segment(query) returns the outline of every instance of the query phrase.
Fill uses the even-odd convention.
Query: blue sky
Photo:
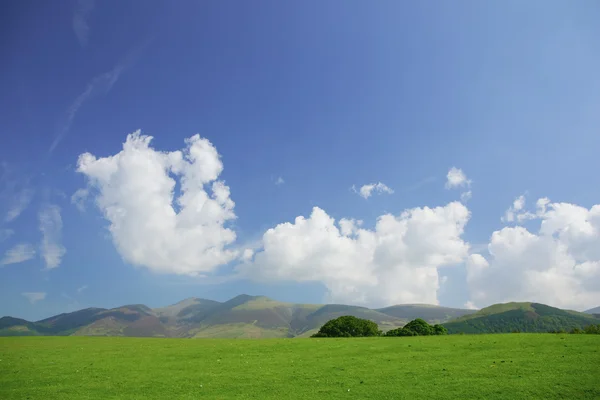
[[[134,302],[158,307],[193,296],[224,300],[242,293],[261,294],[296,303],[332,301],[378,306],[404,302],[434,302],[450,306],[483,307],[499,301],[528,300],[582,310],[600,305],[600,214],[598,181],[600,138],[600,5],[595,1],[418,2],[242,2],[78,1],[60,3],[24,1],[6,3],[2,19],[0,94],[0,252],[0,314],[34,319],[89,306],[111,307]],[[173,161],[164,154],[198,150],[201,160]],[[190,183],[188,208],[174,200],[185,192],[183,181]],[[230,191],[219,200],[213,182],[224,182]],[[359,194],[361,186],[379,183],[368,198]],[[448,185],[450,168],[460,169],[457,180]],[[142,136],[131,136],[129,150],[122,149],[128,135],[139,130]],[[214,201],[200,215],[202,198]],[[91,153],[96,161],[81,162],[83,153]],[[111,175],[101,168],[110,163]],[[154,137],[144,145],[143,135]]]

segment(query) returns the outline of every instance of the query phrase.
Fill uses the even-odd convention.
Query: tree
[[[448,333],[448,331],[443,325],[437,324],[433,326],[434,334],[437,335],[447,335]]]
[[[425,336],[434,334],[434,330],[432,326],[422,319],[418,318],[410,322],[404,326],[404,328],[414,332],[421,336]]]
[[[418,334],[413,331],[403,328],[398,328],[387,331],[384,335],[390,337],[394,336],[398,337],[409,336],[418,336],[416,335]]]
[[[447,330],[444,326],[437,324],[432,326],[422,319],[416,319],[411,321],[403,327],[390,330],[385,333],[385,336],[419,336],[440,335],[444,335],[449,334]]]
[[[344,316],[331,320],[324,324],[316,334],[312,335],[312,337],[363,337],[380,336],[381,332],[377,324],[372,321],[351,316]]]

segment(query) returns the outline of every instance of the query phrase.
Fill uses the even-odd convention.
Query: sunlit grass
[[[501,335],[464,335],[437,337],[343,339],[268,339],[264,340],[103,338],[79,337],[36,337],[0,338],[0,399],[315,399],[413,399],[417,398],[438,399],[600,399],[600,335],[506,334]]]

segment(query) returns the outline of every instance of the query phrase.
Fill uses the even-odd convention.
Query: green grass
[[[195,339],[148,339],[109,337],[0,337],[0,399],[324,399],[571,399],[600,399],[598,380],[600,373],[600,335],[513,334],[494,335],[462,335],[439,337],[341,339],[279,339],[257,340]]]

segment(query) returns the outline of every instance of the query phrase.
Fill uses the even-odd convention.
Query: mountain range
[[[276,338],[307,337],[314,333],[327,321],[345,315],[349,315],[374,321],[385,331],[402,326],[411,320],[421,318],[432,324],[442,323],[452,333],[546,332],[582,328],[591,324],[600,324],[600,319],[593,308],[586,313],[560,309],[537,303],[513,303],[497,304],[478,311],[421,304],[399,305],[378,309],[336,304],[301,304],[281,302],[262,296],[241,295],[224,302],[195,298],[190,298],[167,307],[152,309],[144,305],[127,305],[111,309],[92,308],[61,314],[35,322],[11,317],[0,318],[0,336],[59,335],[157,337],[202,338]]]
[[[419,304],[394,306],[380,309],[371,309],[363,307],[335,304],[300,304],[280,302],[263,296],[240,295],[224,302],[220,302],[198,298],[190,298],[170,306],[152,309],[144,305],[127,305],[111,309],[97,308],[89,308],[69,313],[61,314],[35,322],[11,317],[0,318],[0,336],[52,335],[125,336],[154,337],[189,337],[256,338],[306,337],[314,333],[328,320],[344,315],[350,315],[374,321],[384,330],[400,327],[415,318],[422,318],[431,323],[440,323],[475,312],[470,310]]]

